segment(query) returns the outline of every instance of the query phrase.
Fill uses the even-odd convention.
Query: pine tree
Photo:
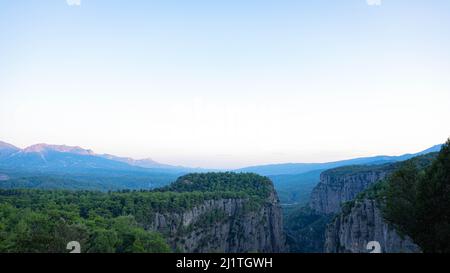
[[[437,158],[427,170],[422,179],[420,179],[418,187],[417,210],[417,216],[418,220],[416,233],[417,241],[425,252],[450,253],[450,138],[442,148]]]

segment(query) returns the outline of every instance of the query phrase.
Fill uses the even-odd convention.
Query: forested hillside
[[[446,220],[437,221],[438,215],[444,219],[450,215],[443,208],[450,197],[442,184],[439,188],[431,187],[433,194],[429,193],[427,198],[419,199],[419,189],[430,189],[428,180],[420,177],[433,173],[445,173],[432,167],[442,161],[449,144],[446,144],[440,153],[432,153],[421,155],[405,161],[379,165],[362,165],[346,166],[322,172],[320,184],[314,189],[309,207],[294,209],[286,216],[285,227],[291,250],[297,252],[324,252],[324,244],[327,243],[327,251],[357,252],[366,250],[363,242],[374,240],[374,236],[380,235],[380,240],[387,237],[381,234],[388,231],[391,236],[384,246],[388,251],[414,251],[415,247],[408,240],[402,241],[396,230],[412,237],[416,240],[409,229],[416,225],[433,229],[433,223],[441,223]],[[429,202],[434,202],[436,209],[421,215],[435,215],[436,218],[425,225],[419,224],[417,205],[427,203],[423,200],[428,200],[429,210],[433,209]],[[395,228],[390,228],[384,221],[379,209],[383,208],[384,216]],[[378,207],[367,200],[377,200]],[[442,169],[448,168],[444,163],[439,163]],[[436,237],[439,232],[432,231]],[[434,239],[429,242],[443,241]],[[439,229],[442,235],[444,229]],[[424,219],[419,222],[424,223]]]
[[[181,177],[171,186],[151,191],[95,192],[91,191],[35,190],[0,190],[0,252],[66,252],[66,244],[73,240],[81,242],[83,252],[161,252],[174,251],[169,246],[163,230],[159,233],[150,230],[150,226],[154,225],[154,214],[159,215],[184,212],[202,204],[208,200],[244,200],[244,211],[255,210],[262,206],[271,192],[272,185],[269,179],[253,174],[209,173],[207,174],[192,174]],[[227,217],[219,211],[214,211],[202,217],[203,225],[207,226],[221,217]]]
[[[385,200],[383,210],[386,219],[396,227],[401,232],[408,235],[421,247],[424,252],[441,253],[450,253],[450,140],[448,140],[437,157],[430,166],[423,168],[421,164],[413,164],[414,162],[405,165],[385,182],[385,187],[381,189],[377,197],[381,201]]]
[[[365,249],[365,244],[369,240],[376,240],[381,243],[383,250],[391,252],[415,252],[422,251],[428,253],[450,253],[450,151],[449,147],[450,141],[446,142],[439,154],[433,153],[417,157],[398,165],[394,172],[358,195],[356,199],[343,204],[342,211],[327,228],[326,251],[337,252],[358,252]]]

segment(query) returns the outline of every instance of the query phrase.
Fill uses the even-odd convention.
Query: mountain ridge
[[[90,149],[85,149],[79,146],[59,145],[41,143],[32,145],[22,149],[6,142],[0,141],[0,166],[15,157],[24,157],[23,160],[27,160],[28,157],[23,154],[34,155],[34,158],[28,158],[35,163],[40,162],[44,166],[49,163],[46,155],[53,153],[67,154],[71,154],[79,156],[88,156],[95,157],[97,161],[107,160],[114,162],[111,167],[118,167],[117,162],[123,163],[122,168],[129,167],[132,169],[136,167],[147,169],[163,169],[172,171],[177,170],[185,172],[188,171],[212,171],[208,169],[195,168],[180,166],[175,166],[158,162],[150,158],[138,159],[107,154],[98,154]],[[275,175],[289,175],[305,173],[313,171],[329,169],[347,165],[375,165],[406,160],[415,156],[431,152],[439,151],[442,144],[438,144],[420,152],[411,154],[406,154],[398,156],[379,155],[370,157],[362,157],[322,163],[287,163],[250,166],[242,168],[230,170],[236,172],[253,172],[262,175],[272,176]],[[59,167],[71,166],[71,164],[63,164]],[[18,165],[25,166],[26,162]],[[94,163],[89,167],[96,167]],[[83,158],[75,158],[80,161]],[[61,163],[62,159],[58,159]],[[66,160],[71,159],[66,157]],[[90,159],[88,157],[83,159]]]
[[[53,169],[63,169],[68,167],[75,168],[98,169],[124,169],[128,170],[153,169],[184,172],[187,170],[195,170],[190,168],[181,166],[174,166],[157,162],[149,158],[143,159],[135,159],[127,157],[123,157],[107,154],[97,154],[92,150],[83,148],[78,146],[60,145],[41,143],[32,145],[22,149],[8,143],[0,141],[0,166],[12,168]]]
[[[380,155],[368,157],[362,157],[322,163],[286,163],[276,164],[258,165],[246,167],[235,170],[241,172],[254,172],[261,175],[284,175],[305,173],[310,171],[330,169],[348,165],[376,165],[407,160],[416,156],[426,154],[432,152],[438,152],[442,146],[442,144],[438,144],[416,153],[410,153],[397,156]]]
[[[41,143],[40,144],[36,144],[32,145],[20,150],[21,152],[28,153],[43,153],[51,151],[55,151],[65,153],[71,153],[83,155],[96,155],[93,151],[88,149],[84,149],[78,146],[56,145]]]

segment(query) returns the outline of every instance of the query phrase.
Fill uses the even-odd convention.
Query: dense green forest
[[[67,252],[66,245],[69,241],[79,241],[82,246],[82,252],[167,252],[171,250],[164,239],[164,235],[146,230],[149,224],[153,213],[160,212],[183,211],[201,203],[205,200],[225,198],[244,198],[249,200],[250,210],[262,203],[270,192],[271,183],[269,179],[253,174],[214,173],[190,174],[181,177],[171,185],[160,189],[149,191],[136,191],[126,190],[118,192],[106,192],[54,190],[34,190],[30,189],[0,190],[0,252]]]
[[[171,182],[184,173],[163,173],[147,171],[106,170],[98,170],[86,172],[73,173],[53,172],[44,172],[32,171],[18,168],[13,170],[0,167],[0,174],[3,178],[0,182],[0,189],[14,189],[21,188],[55,190],[63,189],[72,190],[95,190],[104,191],[128,189],[151,189],[169,184]]]
[[[388,163],[377,165],[351,165],[327,170],[323,173],[325,173],[331,176],[347,176],[359,173],[368,172],[372,172],[381,171],[386,172],[393,171],[397,168],[403,164],[403,162],[398,162],[394,163]]]
[[[224,173],[196,173],[184,175],[168,186],[157,189],[154,191],[161,192],[217,192],[221,193],[226,192],[230,192],[244,194],[253,198],[264,200],[272,190],[272,182],[266,177],[251,173],[240,173],[226,172]]]
[[[285,230],[287,237],[287,242],[291,252],[298,253],[318,253],[323,252],[323,247],[325,240],[325,230],[327,225],[332,217],[331,215],[325,215],[317,213],[307,206],[298,207],[285,214]]]
[[[448,140],[435,160],[428,166],[424,166],[415,162],[410,162],[404,165],[400,170],[395,173],[385,182],[385,186],[381,191],[381,198],[385,199],[384,206],[384,212],[386,219],[396,226],[401,232],[410,236],[421,247],[424,252],[439,253],[450,253],[450,140]]]

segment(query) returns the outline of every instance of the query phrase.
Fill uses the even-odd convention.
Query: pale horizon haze
[[[372,155],[398,155],[417,152],[444,142],[450,135],[450,0],[389,0],[377,1],[355,0],[336,1],[318,0],[246,0],[188,1],[176,0],[142,1],[86,0],[0,1],[0,140],[22,148],[37,143],[63,144],[91,149],[97,152],[137,158],[149,158],[168,164],[208,168],[235,168],[253,165],[296,162],[324,162]]]

